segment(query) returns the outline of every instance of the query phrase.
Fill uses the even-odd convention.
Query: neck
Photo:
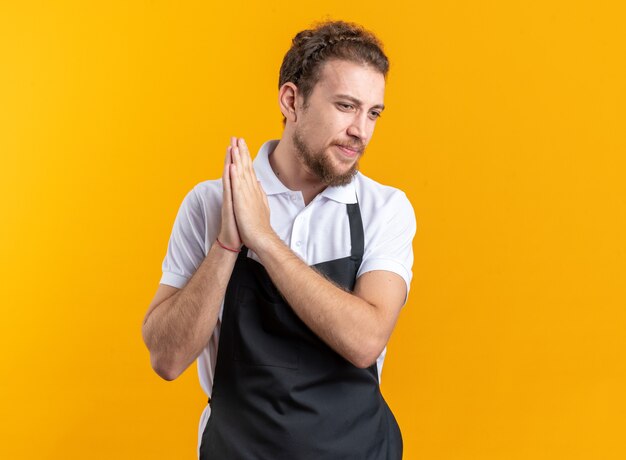
[[[295,147],[284,135],[273,152],[269,156],[269,162],[274,172],[280,181],[289,189],[293,191],[301,191],[306,205],[327,187],[326,185],[303,165],[296,154]]]

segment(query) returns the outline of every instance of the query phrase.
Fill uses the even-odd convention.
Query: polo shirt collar
[[[356,192],[355,185],[355,179],[354,176],[349,184],[342,186],[333,186],[327,187],[323,192],[322,190],[321,195],[325,197],[341,203],[348,204],[352,204],[357,202]]]
[[[261,183],[267,196],[285,193],[293,193],[278,178],[273,171],[269,162],[269,156],[274,150],[278,144],[279,140],[270,140],[263,144],[253,162],[254,168],[258,179]],[[320,193],[324,197],[341,203],[350,204],[357,202],[355,183],[355,177],[349,184],[342,186],[329,186]]]

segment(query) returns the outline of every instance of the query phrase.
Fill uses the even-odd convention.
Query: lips
[[[343,154],[349,157],[354,157],[361,153],[361,149],[357,147],[356,147],[337,144],[335,145],[341,150]]]

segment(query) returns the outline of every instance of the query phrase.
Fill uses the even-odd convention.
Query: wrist
[[[229,237],[227,234],[225,235],[220,232],[217,237],[215,242],[218,246],[225,247],[237,251],[241,249],[242,243],[240,239],[236,237],[236,238]]]
[[[232,260],[236,260],[240,252],[236,252],[229,250],[225,249],[220,245],[216,239],[211,246],[210,251],[218,256],[220,260],[224,262]],[[241,251],[238,247],[234,247],[237,251]],[[221,238],[220,241],[221,243]]]
[[[258,255],[262,261],[267,253],[274,253],[282,247],[286,247],[284,243],[273,230],[272,231],[261,233],[253,242],[251,241],[248,247]]]
[[[225,250],[233,253],[237,253],[241,252],[241,249],[238,247],[234,247],[223,244],[218,237],[215,242],[218,246]]]

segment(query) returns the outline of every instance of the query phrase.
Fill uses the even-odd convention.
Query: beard
[[[325,154],[325,149],[314,153],[307,145],[296,129],[293,135],[292,140],[295,147],[296,156],[304,163],[306,167],[322,181],[326,186],[343,186],[349,184],[358,170],[358,159],[354,163],[348,170],[342,173],[336,172],[329,156]],[[363,148],[357,145],[358,151],[363,152]],[[363,154],[359,153],[357,159]]]

